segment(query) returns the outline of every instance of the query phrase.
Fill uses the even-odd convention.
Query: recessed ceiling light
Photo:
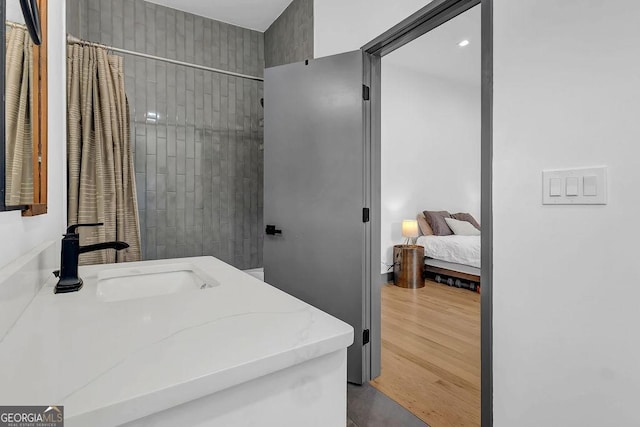
[[[459,47],[464,47],[470,44],[469,40],[465,39],[465,40],[460,41],[458,44]]]

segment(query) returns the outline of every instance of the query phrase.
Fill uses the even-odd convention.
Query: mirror
[[[0,14],[6,23],[1,32],[4,40],[1,67],[4,77],[0,82],[0,90],[4,91],[5,102],[0,106],[0,115],[4,123],[0,128],[0,211],[13,210],[21,210],[24,216],[32,216],[46,213],[47,207],[47,52],[46,24],[47,8],[47,0],[8,0],[2,2]]]

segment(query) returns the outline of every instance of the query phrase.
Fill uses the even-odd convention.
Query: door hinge
[[[369,329],[365,329],[364,331],[363,329],[363,345],[368,344],[370,341],[370,331]]]
[[[362,221],[365,223],[370,221],[370,213],[369,208],[363,208],[362,215]]]
[[[370,90],[369,86],[363,84],[363,100],[367,101],[370,100]]]

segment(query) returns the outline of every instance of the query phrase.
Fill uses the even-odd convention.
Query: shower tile
[[[149,2],[145,2],[145,29],[146,53],[153,55],[156,55],[155,42],[156,44],[155,33],[156,15],[155,10],[156,8],[154,4]]]
[[[106,44],[111,45],[113,44],[113,38],[112,17],[113,15],[111,2],[107,2],[99,4],[100,20],[100,37],[99,41]]]
[[[156,187],[156,155],[147,155],[146,164],[146,187],[147,191],[155,191]]]
[[[156,126],[153,124],[146,124],[146,146],[147,154],[156,154],[157,145],[156,134]]]
[[[221,68],[221,55],[220,51],[221,41],[221,35],[220,33],[221,23],[217,21],[211,21],[212,29],[211,42],[208,46],[212,56],[210,66],[217,68]]]
[[[163,246],[158,245],[157,248],[156,259],[165,259],[169,258],[167,256],[166,246],[162,245]]]
[[[169,156],[171,157],[167,157],[167,191],[177,191],[177,171],[176,164],[177,160],[176,157]]]
[[[186,90],[186,114],[185,116],[187,124],[195,124],[195,95],[193,90]]]
[[[187,62],[195,62],[195,44],[194,35],[195,31],[194,26],[195,16],[191,14],[185,14],[185,58]]]
[[[177,239],[177,228],[174,226],[168,226],[166,230],[166,251],[167,249],[166,258],[173,258],[178,256],[175,250]]]
[[[179,105],[177,108],[177,112],[176,116],[177,120],[176,119],[177,124],[181,125],[185,124],[187,120],[186,107],[183,105]]]
[[[245,34],[245,30],[237,27],[236,32],[236,38],[235,42],[236,46],[236,71],[244,74],[244,44],[243,39]]]
[[[194,222],[195,226],[201,229],[203,228],[204,224],[204,210],[201,208],[196,208],[194,212],[195,212],[194,217]]]
[[[156,205],[155,201],[156,193],[151,191],[146,191],[146,205],[147,209],[144,211],[146,212],[145,219],[147,227],[155,227],[156,223]]]
[[[185,42],[186,38],[185,29],[185,13],[180,11],[175,11],[176,21],[176,38],[175,36],[176,44],[176,57],[178,60],[185,61]]]
[[[186,237],[186,232],[185,211],[182,209],[178,209],[177,214],[177,224],[176,245],[186,245],[187,240]]]
[[[228,70],[233,71],[237,71],[236,64],[236,39],[235,41],[237,27],[233,26],[229,26],[227,31],[228,41],[227,46],[228,64]]]
[[[88,35],[89,40],[94,41],[100,41],[100,6],[99,1],[95,0],[88,0],[88,19],[95,24],[88,27]]]
[[[159,210],[165,210],[167,207],[167,175],[163,174],[156,174],[156,208]]]
[[[156,227],[146,228],[146,250],[145,259],[157,259],[156,233]]]
[[[134,14],[135,8],[134,1],[130,0],[125,0],[123,3],[123,28],[124,32],[123,36],[124,42],[124,48],[130,50],[135,49],[135,25]]]
[[[186,256],[187,248],[187,247],[184,243],[182,244],[178,244],[176,247],[176,252],[178,257],[182,257]]]
[[[167,142],[165,138],[158,138],[157,141],[156,153],[157,155],[157,173],[168,174],[167,161],[168,157],[167,156]]]
[[[135,33],[134,37],[135,41],[134,45],[136,51],[142,52],[146,52],[146,41],[145,18],[145,10],[144,3],[137,1],[135,4],[135,11],[134,15],[135,27]]]
[[[144,171],[143,173],[136,172],[135,178],[136,180],[136,189],[138,204],[138,208],[142,211],[146,209],[146,198],[145,194],[146,188],[146,179]]]
[[[228,50],[226,47],[228,43],[229,36],[228,32],[230,27],[227,23],[219,22],[219,42],[217,45],[218,50],[219,48],[220,68],[227,69],[228,63]],[[215,53],[216,40],[214,40],[214,51]]]
[[[175,125],[168,125],[167,128],[167,155],[175,157],[177,149],[177,134]]]
[[[186,129],[186,158],[191,159],[195,158],[195,128],[189,125]]]
[[[167,54],[166,42],[167,38],[167,29],[166,8],[160,7],[156,7],[155,14],[155,39],[156,55],[162,56],[166,56]]]
[[[195,193],[189,190],[186,194],[186,200],[185,219],[187,227],[193,227],[195,224]]]
[[[186,144],[185,140],[178,139],[177,144],[177,174],[186,174]]]
[[[207,236],[209,240],[214,228],[212,215],[211,213],[211,209],[206,206],[203,209],[203,231]]]
[[[243,249],[242,253],[244,265],[240,268],[247,268],[250,266],[251,262],[251,243],[250,239],[245,238],[243,241]]]
[[[241,268],[259,266],[262,261],[263,152],[259,147],[262,143],[262,129],[259,124],[264,112],[258,104],[264,88],[260,83],[131,56],[125,56],[125,83],[133,121],[131,125],[132,144],[144,258],[208,254],[217,256]],[[263,75],[264,49],[264,34],[138,0],[73,0],[78,13],[69,13],[79,22],[75,25],[69,24],[69,31],[98,41],[154,54],[250,74]],[[147,121],[148,111],[159,115],[155,123]]]
[[[198,177],[195,181],[195,192],[194,190],[195,198],[195,207],[198,209],[202,209],[204,206],[204,199],[203,201],[204,195],[202,177]]]
[[[166,48],[168,57],[174,59],[177,57],[177,51],[176,47],[177,39],[176,12],[174,9],[164,9],[166,13]]]
[[[184,210],[186,207],[186,175],[177,175],[177,205],[178,209]]]
[[[166,238],[167,220],[166,211],[158,210],[156,216],[156,243],[159,247],[159,245],[166,245]]]
[[[146,172],[146,139],[144,135],[140,135],[136,134],[135,137],[135,144],[136,150],[135,148],[134,169],[138,172]]]
[[[199,16],[195,16],[194,25],[194,46],[195,52],[194,59],[195,63],[200,64],[204,64],[204,24],[205,18]]]
[[[156,124],[156,136],[158,139],[162,139],[166,140],[168,130],[167,132],[167,127],[165,123],[160,123]],[[166,143],[166,141],[165,140],[165,145]],[[166,152],[166,147],[165,150]]]
[[[186,160],[186,190],[191,192],[195,191],[195,159],[191,158]]]
[[[204,160],[203,153],[203,146],[202,142],[195,141],[195,152],[194,156],[196,161],[195,160],[194,172],[196,176],[198,176],[202,175],[202,161]]]
[[[168,191],[167,194],[167,227],[176,227],[177,203],[177,192]]]

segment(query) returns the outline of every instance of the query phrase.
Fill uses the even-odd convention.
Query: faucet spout
[[[106,242],[100,243],[84,246],[79,246],[79,254],[100,250],[109,249],[122,250],[128,248],[129,244],[125,242],[119,241],[114,241],[112,242]]]

